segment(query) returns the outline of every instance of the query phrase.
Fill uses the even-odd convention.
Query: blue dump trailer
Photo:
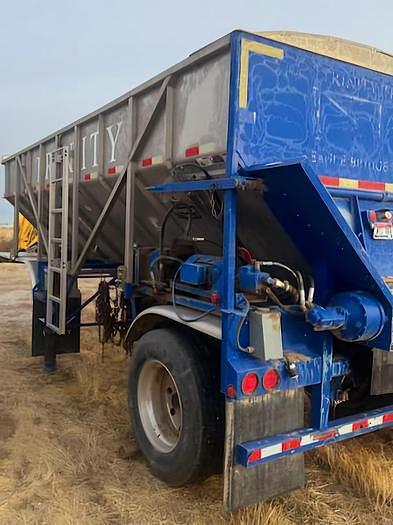
[[[379,51],[342,41],[310,37],[311,44],[322,43],[320,47],[302,46],[298,35],[289,45],[289,37],[234,31],[120,98],[25,149],[3,159],[6,171],[5,197],[37,228],[39,239],[36,257],[28,256],[33,275],[32,355],[43,356],[46,366],[54,370],[58,353],[80,352],[81,311],[95,300],[101,342],[123,344],[129,355],[129,410],[135,437],[152,472],[174,486],[196,482],[216,472],[224,472],[224,505],[229,511],[300,487],[304,482],[304,452],[393,425],[393,356],[392,351],[393,261],[393,58]],[[82,302],[78,284],[80,278],[101,276],[97,293]],[[18,239],[18,220],[13,227]]]

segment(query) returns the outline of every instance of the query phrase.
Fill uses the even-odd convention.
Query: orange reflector
[[[234,398],[236,397],[236,391],[233,385],[228,385],[227,389],[227,393],[228,397],[233,399]]]
[[[263,376],[263,387],[267,390],[271,390],[277,387],[279,383],[280,379],[280,375],[276,369],[272,368],[272,369],[267,370]]]
[[[259,380],[257,374],[253,373],[247,373],[243,378],[241,387],[243,393],[249,395],[253,394],[258,386]]]
[[[216,305],[220,304],[220,299],[221,301],[220,295],[216,292],[212,292],[210,298],[212,304]]]
[[[325,433],[314,436],[314,441],[325,441],[325,440],[334,438],[337,436],[337,432],[336,430],[332,430]]]

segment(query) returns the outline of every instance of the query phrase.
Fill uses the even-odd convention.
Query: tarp
[[[335,37],[287,31],[273,31],[271,32],[263,32],[257,33],[261,36],[294,46],[309,51],[343,61],[347,62],[390,75],[393,75],[393,56],[385,52],[370,46]]]

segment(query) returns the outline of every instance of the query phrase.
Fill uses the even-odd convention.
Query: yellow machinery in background
[[[25,251],[30,249],[37,244],[38,240],[38,236],[37,231],[31,223],[20,213],[19,216],[19,226],[18,245],[18,249]]]

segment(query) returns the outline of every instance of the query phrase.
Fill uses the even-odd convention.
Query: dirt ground
[[[129,425],[126,404],[126,384],[127,358],[121,349],[107,347],[103,363],[95,329],[86,329],[82,332],[81,355],[60,356],[58,372],[51,374],[43,373],[41,359],[30,357],[31,292],[29,275],[24,265],[2,263],[0,270],[0,525],[35,524],[43,525],[208,524],[277,525],[300,524],[393,524],[393,434],[389,431],[383,431],[310,454],[306,457],[308,482],[305,488],[267,503],[228,515],[221,510],[222,478],[217,476],[198,486],[178,489],[169,488],[151,475],[138,451]],[[91,282],[83,288],[86,294],[93,287]]]

